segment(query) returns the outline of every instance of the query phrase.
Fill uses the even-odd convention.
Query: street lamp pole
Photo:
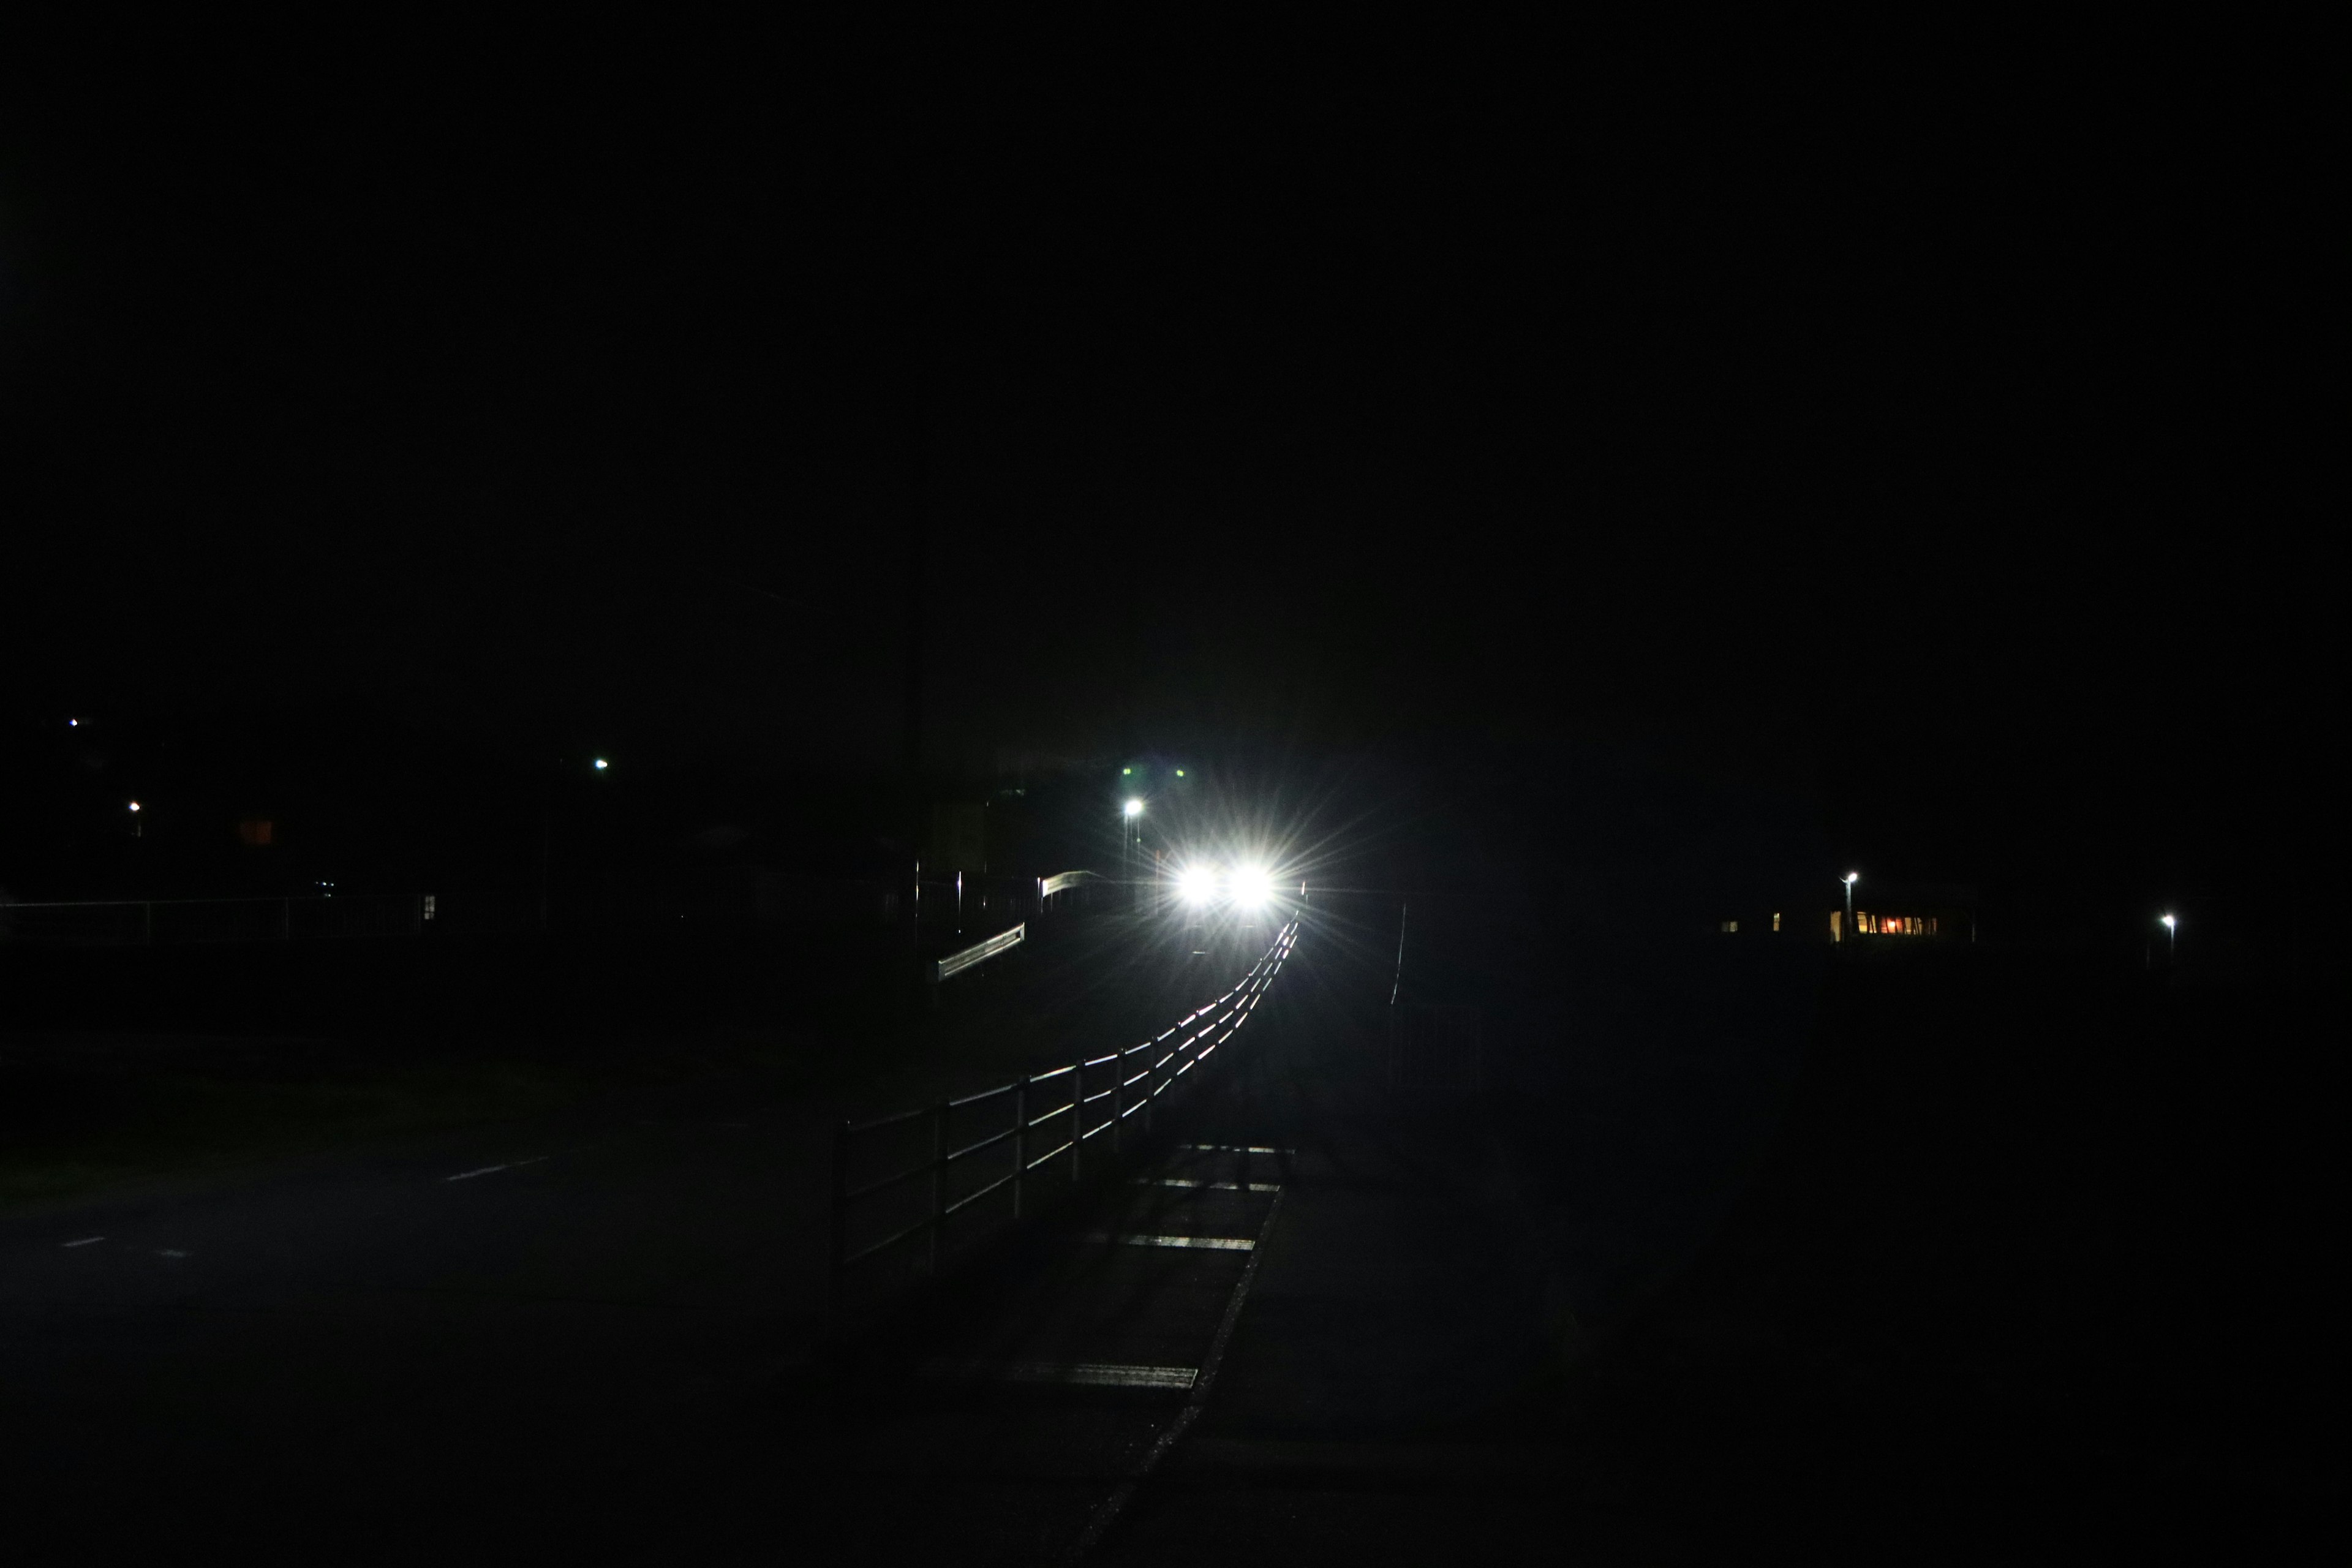
[[[1844,925],[1847,938],[1856,937],[1859,933],[1854,922],[1853,888],[1858,879],[1858,872],[1850,872],[1843,878],[1845,898],[1845,911]]]
[[[542,826],[539,868],[539,924],[542,935],[550,931],[550,869],[551,851],[553,798],[557,782],[564,776],[570,758],[555,757],[542,782]],[[609,771],[609,761],[603,756],[593,759],[593,772],[599,774]],[[607,870],[609,890],[610,866]]]
[[[1136,908],[1139,900],[1135,887],[1133,846],[1135,841],[1135,825],[1143,809],[1143,802],[1139,798],[1129,798],[1124,805],[1121,815],[1122,853],[1121,870],[1129,887],[1130,909]]]
[[[2171,979],[2177,958],[2177,934],[2178,920],[2175,914],[2168,912],[2159,917],[2159,921],[2168,931],[2168,984]]]

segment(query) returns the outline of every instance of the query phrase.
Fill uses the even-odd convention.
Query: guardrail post
[[[1072,1111],[1070,1177],[1072,1187],[1076,1188],[1081,1180],[1085,1108],[1085,1062],[1081,1060],[1075,1065]]]
[[[931,1215],[927,1229],[926,1270],[929,1277],[937,1279],[942,1231],[946,1215],[945,1184],[945,1138],[949,1107],[948,1101],[942,1098],[934,1110],[931,1120],[930,1184]]]
[[[1025,1077],[1014,1088],[1015,1127],[1013,1134],[1014,1168],[1012,1180],[1013,1217],[1016,1220],[1022,1216],[1025,1170],[1028,1089],[1030,1080]]]

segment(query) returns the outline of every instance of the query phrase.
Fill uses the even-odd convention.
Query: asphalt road
[[[1010,1063],[1094,1051],[1222,989],[1249,962],[1233,943],[1201,953],[1156,926],[1077,921],[987,978],[950,984],[926,1061],[820,1100],[776,1100],[751,1079],[708,1079],[532,1122],[487,1126],[16,1214],[0,1221],[0,1461],[12,1536],[69,1554],[136,1543],[234,1542],[241,1553],[372,1561],[427,1543],[593,1540],[663,1514],[681,1463],[778,1367],[804,1365],[826,1330],[829,1131],[841,1116],[1003,1079]]]
[[[1602,1563],[2095,1556],[2104,1542],[2145,1559],[2216,1560],[2234,1540],[2285,1562],[2333,1519],[2326,1485],[2241,1463],[2165,1468],[2058,1381],[1975,1386],[1870,1355],[1874,1337],[1916,1339],[1962,1368],[2005,1346],[1984,1310],[1936,1311],[1866,1287],[1903,1261],[1871,1205],[1925,1187],[1904,1161],[1854,1146],[1895,1129],[1872,1073],[1942,1102],[1951,1087],[1874,1048],[1886,1028],[1860,1029],[1848,1059],[1812,1060],[1773,1159],[1828,1175],[1759,1215],[1733,1213],[1703,1263],[1593,1343],[1580,1317],[1639,1259],[1683,1247],[1685,1184],[1716,1188],[1744,1120],[1630,1117],[1613,1137],[1675,1145],[1693,1175],[1590,1189],[1579,1204],[1532,1196],[1497,1101],[1394,1087],[1386,1075],[1383,949],[1313,916],[1267,999],[1136,1163],[908,1311],[835,1323],[825,1313],[826,1134],[835,1117],[961,1091],[1166,1022],[1247,967],[1131,928],[1096,925],[947,1003],[942,1027],[965,1053],[824,1101],[763,1101],[756,1085],[713,1079],[540,1123],[471,1131],[0,1222],[0,1466],[16,1561],[148,1548],[344,1562],[538,1557],[1157,1563],[1233,1556],[1410,1563],[1533,1552]],[[2015,1249],[2016,1212],[1996,1235],[1927,1235],[1948,1298]],[[2194,1368],[2210,1323],[2175,1315],[2180,1349],[2133,1377],[2147,1392]],[[1654,1189],[1657,1246],[1627,1240],[1628,1193]],[[1706,1104],[1767,1081],[1715,1066],[1700,1076]],[[2214,1452],[2257,1456],[2263,1446],[2216,1428]],[[1647,1069],[1670,1089],[1694,1070],[1678,1058]],[[1562,1168],[1591,1182],[1608,1147]]]

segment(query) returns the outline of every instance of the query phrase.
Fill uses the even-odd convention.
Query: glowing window
[[[1720,922],[1720,930],[1726,933],[1735,933],[1738,928],[1738,922],[1735,920],[1727,920]]]
[[[1776,911],[1771,917],[1771,930],[1776,932],[1780,931],[1781,928],[1781,914]]]

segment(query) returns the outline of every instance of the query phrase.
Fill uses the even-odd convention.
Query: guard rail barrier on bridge
[[[1235,986],[1150,1040],[959,1098],[836,1128],[834,1150],[832,1262],[835,1302],[844,1306],[853,1269],[878,1269],[891,1277],[881,1285],[938,1277],[944,1262],[1023,1218],[1035,1207],[1040,1182],[1066,1194],[1151,1132],[1161,1101],[1246,1023],[1295,946],[1299,922],[1294,918]]]

